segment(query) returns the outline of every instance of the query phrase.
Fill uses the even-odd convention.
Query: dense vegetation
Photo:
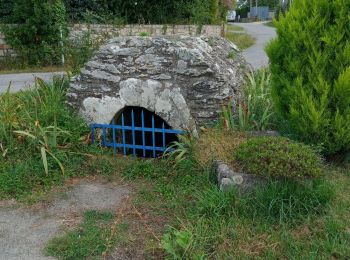
[[[235,159],[237,160],[244,169],[244,171],[253,174],[267,177],[280,179],[301,180],[308,178],[312,179],[320,177],[321,169],[321,160],[310,147],[303,144],[294,142],[286,138],[280,137],[262,137],[258,138],[252,138],[235,149],[234,154]]]
[[[329,1],[325,0],[295,0],[289,12],[276,23],[278,37],[268,46],[267,51],[270,59],[272,76],[272,93],[276,111],[287,123],[293,136],[298,139],[308,144],[320,146],[325,154],[332,154],[349,151],[350,147],[350,27],[350,19],[348,15],[350,11],[350,2],[346,0]]]
[[[33,65],[55,65],[61,63],[61,57],[63,54],[63,46],[68,32],[66,22],[66,13],[64,5],[60,0],[56,0],[52,3],[48,1],[30,0],[28,1],[18,0],[14,6],[13,4],[13,10],[9,20],[14,24],[3,25],[1,29],[5,36],[7,44],[11,45],[18,55],[22,63]]]
[[[227,9],[232,7],[232,0],[182,0],[178,1],[170,0],[141,0],[137,1],[131,0],[114,0],[110,1],[100,0],[63,0],[67,11],[67,15],[70,22],[85,22],[88,15],[92,22],[101,23],[154,23],[203,23],[219,23],[225,18]],[[18,0],[10,1],[0,0],[0,21],[13,23],[18,21],[12,16],[17,15],[18,5],[22,5],[26,2],[33,4],[32,1]],[[52,1],[36,1],[43,3],[52,3]]]

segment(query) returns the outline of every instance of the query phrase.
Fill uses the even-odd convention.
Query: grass
[[[275,28],[274,22],[272,21],[268,22],[263,24],[266,26],[267,26]]]
[[[72,177],[88,175],[101,175],[110,181],[121,178],[125,182],[132,183],[135,195],[126,209],[114,215],[110,212],[87,212],[81,225],[48,242],[46,253],[61,259],[95,259],[112,253],[116,245],[121,254],[132,255],[136,258],[218,259],[243,258],[259,258],[278,259],[285,258],[308,259],[328,259],[333,258],[346,259],[350,257],[350,195],[348,191],[350,184],[350,168],[324,165],[324,173],[318,182],[299,184],[289,181],[276,180],[250,194],[240,196],[233,190],[226,193],[220,192],[214,182],[215,176],[210,166],[212,159],[220,159],[234,165],[232,151],[248,138],[246,134],[217,128],[206,129],[198,139],[191,139],[180,147],[181,158],[174,156],[167,159],[146,160],[112,156],[112,151],[88,145],[88,128],[81,118],[64,106],[66,81],[56,80],[50,87],[39,84],[35,90],[12,94],[7,93],[0,96],[0,152],[0,199],[14,198],[33,203],[40,197],[47,196],[51,188]],[[63,175],[58,162],[48,153],[45,164],[41,152],[42,146],[61,162],[65,170]],[[23,131],[41,138],[45,145],[27,136],[14,131]]]
[[[115,224],[116,228],[117,236],[112,233],[114,231],[111,227],[113,224],[114,217],[113,213],[109,212],[88,211],[84,215],[84,220],[76,229],[68,231],[63,235],[52,239],[48,244],[45,250],[47,255],[55,257],[59,259],[73,260],[92,258],[100,256],[105,252],[106,252],[118,243],[123,242],[123,234],[126,230],[129,227],[123,223],[119,224]]]
[[[253,37],[245,33],[237,33],[228,31],[226,34],[226,38],[230,41],[237,45],[237,46],[240,50],[244,50],[250,47],[255,44],[256,39]]]
[[[67,69],[66,67],[58,66],[36,67],[29,67],[25,68],[15,67],[12,68],[7,66],[4,66],[4,69],[1,69],[1,64],[0,66],[0,74],[4,74],[23,73],[42,73],[57,72],[66,71]]]
[[[227,30],[230,31],[242,31],[243,33],[244,29],[241,27],[236,25],[230,24],[227,25]]]

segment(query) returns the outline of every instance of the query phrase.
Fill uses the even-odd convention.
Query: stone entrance
[[[126,107],[142,107],[162,118],[171,128],[195,131],[198,125],[213,124],[219,117],[222,108],[230,99],[235,106],[240,95],[240,88],[244,81],[244,77],[247,65],[235,45],[222,38],[194,37],[120,37],[112,40],[100,49],[92,59],[85,66],[79,75],[72,80],[68,94],[68,104],[77,110],[90,123],[108,124],[114,115]]]

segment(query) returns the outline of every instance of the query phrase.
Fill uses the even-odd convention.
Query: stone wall
[[[11,57],[15,56],[15,54],[11,47],[7,44],[6,44],[4,36],[1,32],[0,34],[0,57]]]
[[[75,38],[81,36],[84,32],[88,32],[90,30],[93,38],[97,38],[102,37],[110,38],[120,36],[138,36],[141,34],[146,34],[150,36],[160,36],[164,35],[171,36],[175,35],[190,36],[201,35],[217,37],[224,35],[225,26],[216,25],[205,25],[201,26],[195,25],[131,25],[119,26],[115,25],[95,24],[90,25],[86,24],[75,24],[70,27],[70,37]],[[7,45],[4,38],[4,36],[0,31],[0,57],[11,56],[15,56],[14,52],[11,48],[11,46]]]

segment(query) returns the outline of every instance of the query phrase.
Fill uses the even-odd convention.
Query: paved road
[[[256,22],[254,23],[235,23],[235,25],[239,26],[245,29],[245,31],[256,39],[256,43],[244,51],[243,50],[243,55],[247,61],[247,62],[251,64],[254,69],[258,69],[268,65],[268,58],[264,50],[267,43],[276,36],[276,29],[265,25],[261,22]]]
[[[2,93],[6,91],[10,83],[11,83],[10,93],[11,92],[16,92],[22,89],[27,89],[34,85],[35,76],[36,77],[42,78],[43,80],[48,81],[52,80],[53,75],[61,75],[65,73],[63,72],[56,72],[52,73],[30,73],[8,74],[1,74],[0,77],[0,93]]]

